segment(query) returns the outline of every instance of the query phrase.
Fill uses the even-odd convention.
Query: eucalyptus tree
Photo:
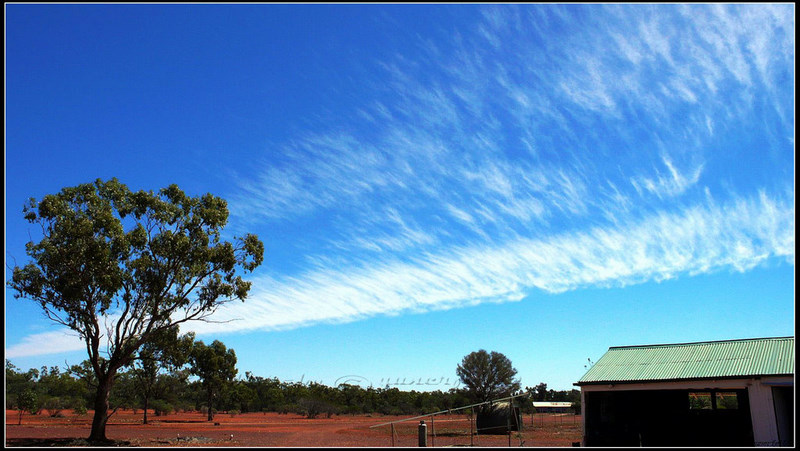
[[[156,386],[162,369],[176,370],[188,363],[189,355],[191,351],[195,334],[191,332],[182,336],[178,335],[178,326],[164,329],[154,335],[152,339],[141,346],[130,364],[136,388],[142,401],[143,415],[143,424],[148,424],[147,413],[150,401],[156,393]]]
[[[510,396],[520,390],[520,382],[515,378],[517,371],[512,365],[511,361],[504,354],[494,351],[490,353],[482,349],[465,356],[455,370],[467,389],[467,394],[473,402],[479,403]]]
[[[205,345],[203,341],[195,342],[189,355],[190,373],[200,378],[202,387],[205,392],[208,412],[208,421],[213,420],[214,399],[219,399],[222,391],[233,380],[237,373],[236,365],[237,359],[233,349],[228,349],[220,340],[216,340],[210,345]]]
[[[142,190],[134,192],[115,178],[65,188],[38,201],[32,197],[23,208],[24,219],[40,228],[41,240],[27,242],[26,253],[33,260],[23,267],[15,267],[9,284],[17,298],[26,298],[38,303],[48,318],[75,331],[84,343],[97,383],[90,442],[105,441],[109,393],[118,370],[131,362],[138,350],[158,333],[185,322],[206,320],[224,303],[245,299],[252,285],[236,272],[254,270],[263,261],[263,243],[251,233],[227,242],[220,237],[229,215],[226,201],[211,194],[196,197],[188,196],[174,184],[155,192]]]

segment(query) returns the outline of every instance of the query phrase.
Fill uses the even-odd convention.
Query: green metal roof
[[[794,337],[778,337],[675,344],[611,347],[588,371],[575,385],[601,383],[742,377],[772,375],[794,375]]]

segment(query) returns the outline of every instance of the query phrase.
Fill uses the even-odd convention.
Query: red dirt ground
[[[233,415],[226,413],[217,414],[213,422],[208,422],[201,412],[174,413],[166,416],[148,414],[149,424],[142,425],[142,411],[119,411],[111,417],[107,429],[107,437],[122,446],[283,447],[392,447],[391,426],[369,427],[403,419],[408,416],[358,415],[336,415],[331,418],[308,419],[296,414],[254,413]],[[80,416],[68,411],[61,417],[51,417],[44,412],[38,415],[25,414],[20,425],[18,411],[6,410],[6,446],[89,446],[85,440],[90,431],[92,412]],[[524,428],[520,434],[512,433],[511,446],[568,447],[581,439],[581,417],[536,416],[532,424],[530,415],[524,418]],[[424,419],[427,425],[429,446],[470,446],[470,423],[465,415],[442,415],[434,417],[433,425],[429,417]],[[417,429],[419,419],[395,424],[394,446],[417,446]],[[476,446],[509,446],[508,435],[474,435],[471,442]]]

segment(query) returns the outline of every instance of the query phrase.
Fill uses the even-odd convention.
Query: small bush
[[[78,405],[73,408],[74,413],[77,415],[86,415],[87,413],[87,409],[86,407],[82,405]]]
[[[172,401],[171,403],[173,407],[173,412],[177,413],[184,412],[190,412],[194,411],[194,404],[185,400],[177,399]]]
[[[41,407],[48,412],[49,417],[63,417],[63,411],[65,407],[65,402],[61,398],[55,397],[50,397],[45,399]]]
[[[150,402],[150,406],[152,407],[156,416],[162,416],[167,415],[173,412],[174,408],[171,404],[163,400],[155,399]]]
[[[26,411],[32,414],[38,414],[41,408],[38,396],[34,390],[27,389],[19,395],[17,403],[20,411]]]
[[[233,409],[228,412],[232,417],[237,415],[241,413],[239,410]]]

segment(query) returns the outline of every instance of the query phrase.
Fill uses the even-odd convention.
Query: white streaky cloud
[[[282,244],[292,274],[256,277],[248,302],[227,304],[214,318],[225,322],[194,325],[202,333],[295,328],[305,325],[525,299],[533,291],[556,293],[588,286],[619,286],[723,270],[746,271],[771,259],[784,259],[794,265],[794,191],[791,186],[778,201],[773,186],[794,178],[780,166],[793,155],[794,6],[790,5],[747,5],[529,5],[505,8],[487,5],[471,25],[467,23],[444,38],[421,36],[414,51],[391,54],[375,64],[376,78],[364,80],[359,95],[363,103],[327,122],[310,121],[308,131],[266,150],[264,160],[247,163],[235,177],[235,191],[224,195],[230,202],[231,226],[283,240],[279,231],[299,227]],[[739,178],[738,154],[752,151],[724,142],[740,129],[750,130],[766,146],[763,174],[776,167],[783,171],[775,181],[757,173]],[[48,335],[33,336],[6,349],[18,354],[44,352]],[[270,272],[268,246],[266,265],[258,270]]]
[[[350,202],[364,194],[390,186],[403,184],[392,175],[398,172],[392,165],[388,155],[368,143],[348,134],[310,136],[289,145],[284,149],[284,165],[262,166],[255,182],[239,180],[240,193],[232,198],[232,213],[241,218],[278,218],[301,215],[321,209],[329,208],[343,201]]]
[[[86,344],[77,332],[62,325],[53,323],[59,329],[30,335],[24,338],[21,342],[6,348],[6,358],[12,358],[54,354],[77,351],[87,351]],[[120,317],[119,312],[114,311],[100,318],[101,331],[99,351],[101,355],[108,356],[110,349],[110,338],[115,332],[116,323]]]
[[[230,323],[192,325],[199,334],[254,330],[272,330],[294,328],[314,323],[348,322],[373,316],[454,308],[486,302],[503,302],[521,299],[535,290],[556,293],[590,286],[611,287],[725,270],[746,271],[772,258],[794,261],[794,210],[791,202],[774,200],[763,194],[753,199],[742,198],[724,205],[698,205],[677,213],[661,213],[612,229],[597,227],[585,232],[566,233],[543,239],[518,239],[500,246],[477,245],[457,249],[445,254],[426,254],[410,260],[376,261],[358,267],[313,271],[302,276],[279,280],[267,277],[256,278],[250,298],[243,304],[230,304],[219,311],[215,318]]]
[[[365,215],[356,220],[344,220],[350,225],[347,229],[337,234],[332,233],[326,242],[328,246],[343,254],[350,254],[355,251],[386,252],[398,253],[416,251],[437,244],[440,239],[435,234],[423,229],[412,216],[402,214],[397,208],[389,207],[371,216]],[[318,255],[313,255],[305,258],[320,261]]]
[[[662,161],[667,169],[668,175],[661,175],[659,171],[656,178],[642,177],[638,177],[631,180],[632,184],[640,194],[645,190],[662,199],[681,195],[692,186],[696,185],[703,171],[703,165],[701,164],[685,173],[679,172],[667,154],[662,154]]]
[[[628,104],[656,118],[672,110],[681,102],[694,103],[713,100],[720,87],[735,87],[740,94],[733,98],[730,105],[716,105],[721,109],[735,109],[752,102],[751,90],[761,84],[777,96],[776,88],[787,75],[781,72],[794,65],[794,11],[786,5],[755,5],[694,5],[641,7],[637,6],[613,6],[599,9],[612,14],[596,14],[597,22],[579,31],[577,35],[563,44],[563,51],[558,57],[572,62],[563,73],[558,73],[557,85],[564,94],[564,99],[585,110],[613,115],[615,105]],[[784,115],[788,103],[775,98],[775,109]],[[625,80],[621,83],[608,83],[607,80]],[[551,84],[552,80],[545,78],[544,83]],[[652,77],[656,71],[661,77]]]
[[[463,210],[458,208],[451,204],[447,204],[446,207],[449,213],[456,218],[461,221],[470,224],[474,224],[475,220],[471,215]]]
[[[44,355],[86,350],[86,344],[74,331],[64,328],[58,330],[34,334],[27,336],[19,343],[6,347],[5,352],[6,359]]]
[[[575,222],[591,217],[625,218],[620,212],[607,211],[608,199],[640,195],[644,210],[654,211],[698,184],[707,160],[710,166],[726,156],[712,155],[713,139],[749,120],[757,82],[776,89],[793,56],[793,22],[786,7],[765,8],[760,5],[600,6],[580,20],[590,26],[574,26],[575,11],[589,11],[587,5],[565,8],[536,5],[526,8],[486,8],[473,29],[465,28],[436,43],[421,36],[418,53],[398,54],[376,64],[387,80],[367,82],[366,101],[351,118],[319,127],[321,131],[304,135],[279,148],[277,155],[236,178],[239,190],[229,197],[233,222],[239,226],[321,216],[344,209],[359,210],[336,224],[325,224],[337,247],[400,250],[440,241],[451,226],[491,225],[472,235],[494,239],[523,231],[537,231],[556,222]],[[387,206],[396,206],[402,216],[424,222],[421,211],[448,219],[422,237],[393,240],[382,227],[355,234],[362,224],[376,224]],[[785,89],[775,91],[773,108],[791,127],[791,103]],[[610,156],[617,158],[626,173],[612,180],[605,175]],[[502,40],[501,49],[492,47],[482,32]],[[622,144],[605,151],[594,149],[611,142]],[[359,134],[364,125],[365,116],[371,132]],[[604,191],[610,180],[617,192]],[[545,25],[561,31],[554,37]],[[352,235],[353,243],[341,242]]]

